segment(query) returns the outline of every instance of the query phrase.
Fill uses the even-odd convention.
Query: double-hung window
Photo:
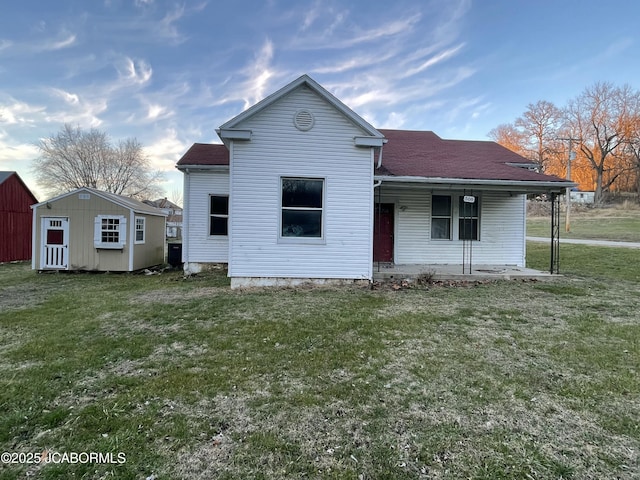
[[[478,240],[478,221],[479,217],[478,210],[479,204],[478,197],[470,196],[459,196],[458,221],[459,225],[458,230],[458,236],[460,240]]]
[[[210,208],[209,235],[214,236],[228,236],[228,220],[229,216],[228,213],[229,197],[221,195],[210,195]]]
[[[432,195],[431,237],[433,239],[451,239],[452,215],[452,207],[451,196],[445,195]]]
[[[289,237],[300,238],[314,238],[319,239],[323,238],[324,179],[310,178],[296,178],[282,177],[281,182],[281,226],[280,237],[285,238]]]
[[[436,240],[479,240],[479,197],[466,195],[432,195],[431,212],[431,239]]]
[[[145,217],[135,217],[135,244],[145,244]]]

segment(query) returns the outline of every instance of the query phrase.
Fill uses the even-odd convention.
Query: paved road
[[[572,239],[564,238],[563,239],[561,235],[560,240],[561,243],[573,244],[577,244],[599,246],[617,247],[634,248],[640,248],[640,243],[636,242],[626,242],[614,241],[602,240],[580,239]],[[540,237],[533,237],[527,236],[526,240],[530,241],[539,242],[550,242],[550,238]]]

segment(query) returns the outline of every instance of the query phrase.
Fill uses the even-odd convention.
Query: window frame
[[[326,243],[325,233],[326,231],[325,225],[326,217],[326,177],[310,176],[280,176],[278,189],[279,197],[278,243],[295,243],[322,244]],[[321,207],[292,207],[283,205],[283,188],[285,180],[293,180],[314,181],[321,182]],[[283,217],[285,211],[313,211],[320,212],[320,236],[315,237],[309,236],[295,236],[283,235],[283,228],[284,224]]]
[[[214,238],[225,237],[229,236],[229,194],[212,194],[214,193],[208,195],[208,236]],[[212,198],[222,198],[226,199],[226,214],[220,213],[213,213],[212,202]],[[226,222],[226,227],[225,229],[226,233],[212,233],[213,218],[218,219],[224,219]]]
[[[458,226],[458,240],[465,241],[480,241],[480,197],[477,195],[467,195],[472,196],[476,199],[471,205],[475,205],[475,215],[467,217],[461,215],[460,209],[465,203],[463,199],[466,195],[458,195],[458,218],[457,222]],[[476,224],[475,231],[471,231],[471,238],[463,238],[461,234],[462,234],[460,227],[461,223],[466,219],[471,220],[473,226],[474,219]]]
[[[134,244],[145,244],[146,240],[146,217],[140,216],[134,216]],[[142,233],[142,238],[138,240],[138,233]],[[138,228],[141,224],[142,228]]]
[[[122,250],[126,244],[126,226],[127,224],[126,217],[121,215],[97,215],[95,218],[94,245],[95,249],[117,249]],[[105,241],[103,234],[117,232],[117,241]],[[108,227],[110,221],[118,221],[117,225],[118,225],[117,229],[104,229],[104,222],[106,219]]]
[[[454,220],[453,203],[453,199],[451,195],[432,194],[431,199],[431,205],[430,232],[430,236],[431,240],[440,241],[451,241],[453,238],[453,226]],[[434,238],[433,219],[449,219],[449,227],[448,236],[443,238]],[[434,205],[433,197],[443,197],[449,199],[449,215],[434,215],[433,211]]]
[[[465,194],[461,193],[452,193],[448,194],[436,193],[432,193],[431,197],[430,222],[430,241],[481,241],[481,196],[477,194],[469,195],[475,197],[476,211],[476,215],[469,217],[465,217],[461,215],[461,210],[460,206],[463,201]],[[440,196],[449,197],[451,202],[450,217],[439,215],[433,215],[433,196]],[[433,218],[450,218],[450,227],[449,238],[433,238]],[[476,227],[475,232],[472,232],[471,238],[463,238],[461,235],[460,224],[466,218],[476,222]],[[476,238],[472,238],[474,233]]]

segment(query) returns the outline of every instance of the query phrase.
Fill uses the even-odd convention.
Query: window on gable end
[[[290,178],[282,177],[281,182],[281,237],[308,238],[323,238],[323,232],[324,179],[308,178]]]

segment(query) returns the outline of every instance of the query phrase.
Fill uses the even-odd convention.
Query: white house
[[[525,266],[525,198],[527,193],[560,193],[573,183],[533,171],[533,163],[493,142],[444,140],[428,131],[377,130],[307,75],[302,76],[222,125],[217,132],[224,144],[194,144],[176,165],[184,174],[184,197],[183,258],[185,271],[195,273],[209,263],[227,263],[232,286],[263,284],[289,284],[309,280],[372,280],[375,261],[402,264],[461,264],[464,250],[472,242],[475,263]]]

